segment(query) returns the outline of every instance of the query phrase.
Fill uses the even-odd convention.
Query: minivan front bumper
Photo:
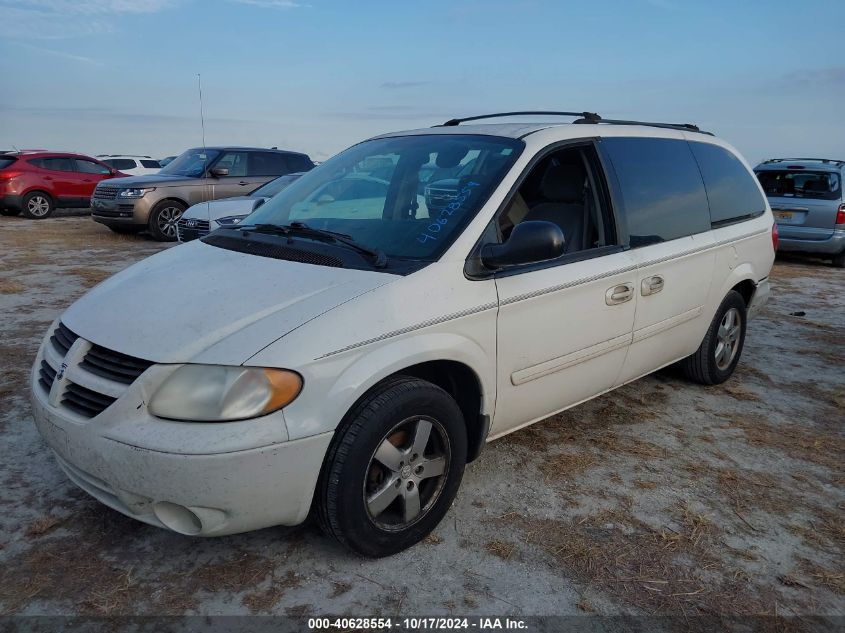
[[[161,420],[150,415],[143,404],[172,367],[153,365],[107,408],[90,419],[79,415],[65,405],[61,391],[87,377],[75,358],[76,343],[63,359],[57,359],[48,339],[39,352],[32,371],[30,394],[35,425],[64,471],[75,484],[106,505],[132,518],[183,534],[195,536],[218,536],[278,525],[297,525],[306,518],[327,447],[332,438],[331,432],[288,441],[282,411],[254,420],[212,424]],[[49,393],[39,378],[42,360],[59,372]]]

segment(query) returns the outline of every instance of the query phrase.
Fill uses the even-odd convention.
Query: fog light
[[[199,534],[202,530],[202,522],[198,516],[192,511],[186,507],[170,502],[156,502],[153,507],[154,514],[159,520],[163,524],[170,529],[181,534],[193,536]]]

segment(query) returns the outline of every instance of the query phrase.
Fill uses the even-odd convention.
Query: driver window
[[[614,244],[615,240],[609,206],[603,189],[599,186],[601,173],[598,167],[598,160],[591,146],[561,149],[542,159],[529,173],[508,205],[498,219],[502,240],[506,242],[515,225],[525,221],[547,221],[559,225],[564,235],[564,254],[570,254]]]
[[[247,177],[247,152],[227,152],[215,165],[216,168],[226,168],[229,170],[228,177]]]

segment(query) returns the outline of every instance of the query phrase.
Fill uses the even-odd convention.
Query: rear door
[[[713,274],[715,255],[707,196],[698,166],[685,138],[614,137],[603,139],[600,146],[614,168],[632,255],[637,267],[635,289],[638,299],[631,346],[617,384],[629,381],[692,353],[700,342],[701,323],[712,318],[707,301]]]
[[[832,170],[806,168],[801,165],[787,165],[782,169],[765,169],[758,171],[758,178],[768,198],[781,236],[787,239],[814,240],[825,240],[831,237],[834,230],[837,211],[842,201],[842,186],[840,172]]]
[[[29,162],[40,169],[39,175],[43,181],[43,188],[55,198],[58,207],[67,206],[76,206],[80,197],[80,186],[78,174],[73,159],[66,157],[49,157],[30,160]]]

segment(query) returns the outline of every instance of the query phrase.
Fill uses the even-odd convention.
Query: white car
[[[218,228],[233,226],[237,224],[265,202],[291,184],[301,176],[303,172],[296,172],[278,177],[263,185],[248,195],[225,198],[198,203],[186,209],[177,223],[177,237],[179,241],[186,242],[201,237]]]
[[[477,458],[486,443],[677,361],[693,381],[712,385],[728,380],[740,359],[748,320],[767,302],[776,238],[771,210],[750,168],[728,144],[691,126],[608,121],[587,114],[572,123],[450,124],[369,139],[328,160],[256,210],[248,221],[148,258],[105,281],[71,306],[49,329],[33,365],[31,394],[36,425],[70,479],[101,502],[131,517],[187,535],[215,536],[302,522],[313,508],[325,532],[361,555],[391,555],[419,541],[441,521],[456,495],[466,463]],[[325,197],[318,213],[304,221],[290,218],[329,183],[359,179],[376,168],[388,185],[361,210]],[[426,208],[420,194],[419,170],[433,160],[447,177],[426,184],[437,191]]]
[[[159,161],[147,156],[123,155],[99,155],[96,157],[103,162],[123,173],[133,175],[139,175],[156,174],[160,170],[162,166]]]

